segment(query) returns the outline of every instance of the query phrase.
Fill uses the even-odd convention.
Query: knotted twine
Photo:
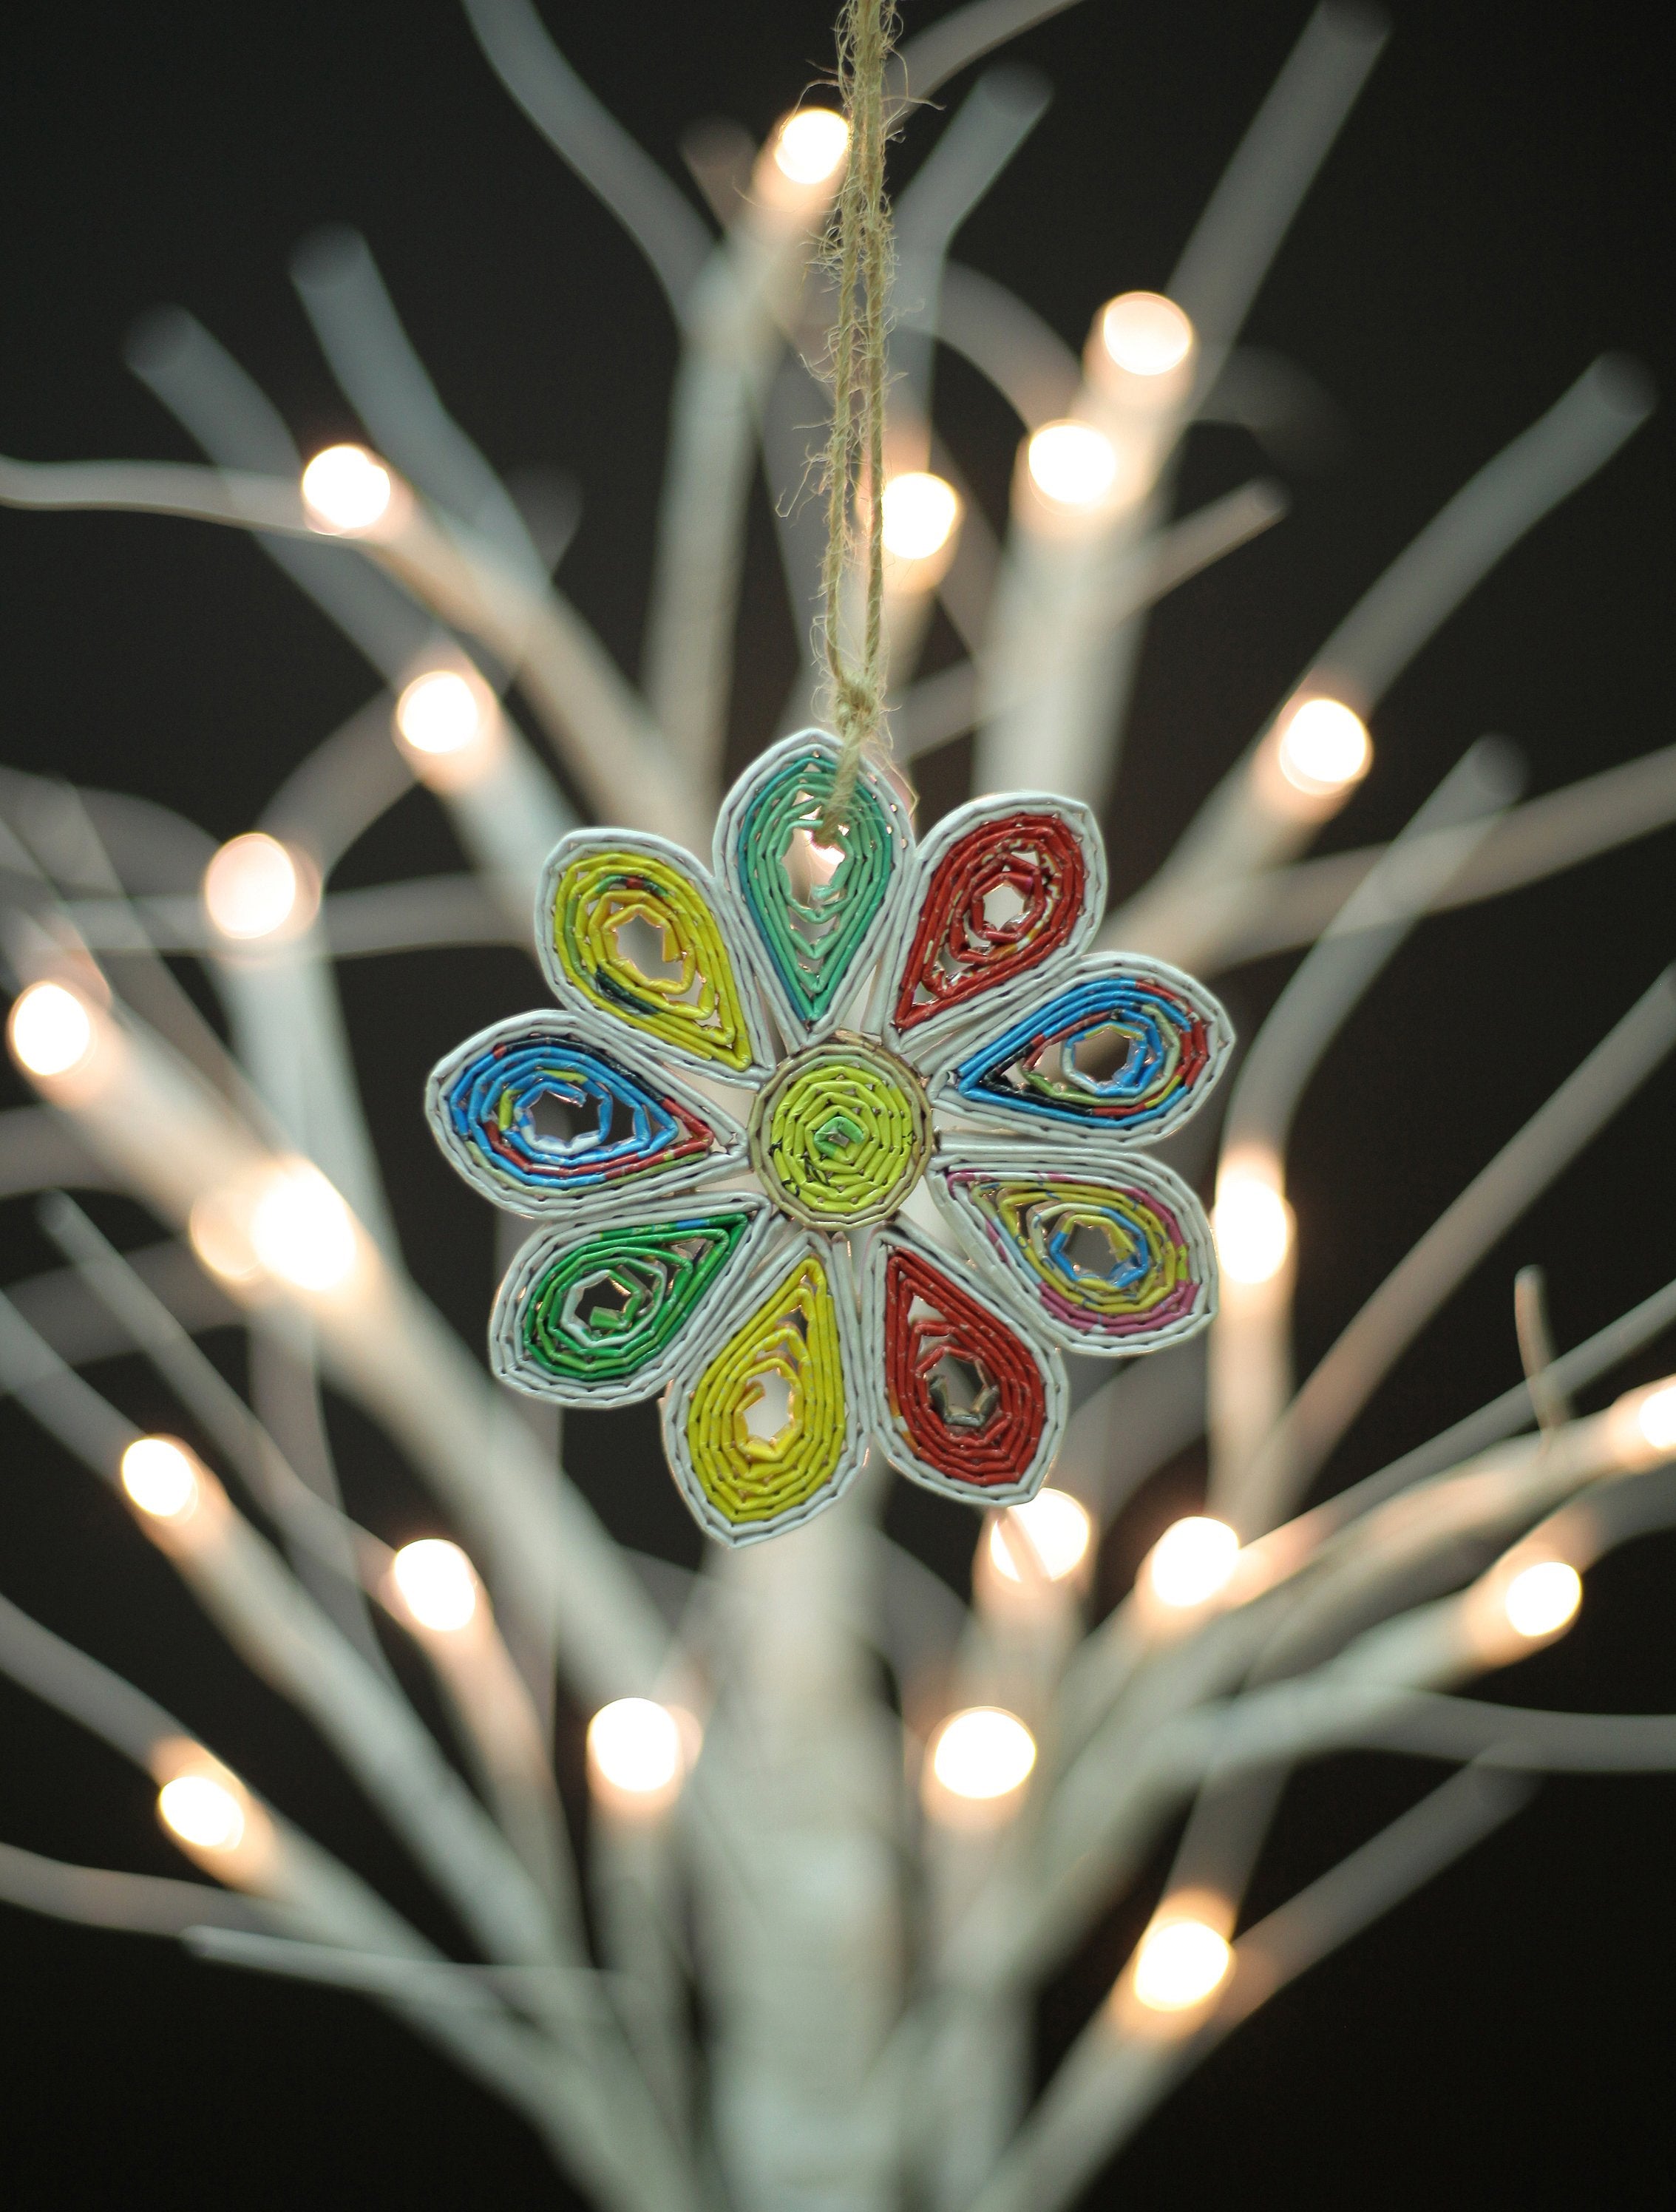
[[[818,832],[823,842],[833,843],[853,796],[865,749],[879,738],[885,686],[883,526],[886,304],[892,259],[890,210],[884,189],[885,125],[884,78],[898,22],[893,0],[845,0],[836,28],[836,82],[849,131],[848,157],[828,246],[838,290],[831,346],[833,409],[826,459],[827,541],[822,571],[822,631],[841,758]],[[847,659],[840,630],[843,586],[858,536],[858,513],[865,504],[865,601],[860,662]]]

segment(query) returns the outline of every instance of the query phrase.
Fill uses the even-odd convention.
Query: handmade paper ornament
[[[558,1007],[501,1022],[462,1044],[430,1076],[427,1115],[453,1165],[494,1204],[541,1222],[500,1289],[489,1331],[494,1370],[514,1389],[565,1404],[610,1407],[659,1394],[669,1466],[701,1525],[732,1546],[777,1535],[835,1503],[872,1451],[919,1484],[982,1508],[1023,1502],[1048,1477],[1068,1413],[1064,1353],[1128,1358],[1204,1328],[1216,1307],[1215,1252],[1201,1206],[1177,1175],[1141,1152],[1196,1110],[1223,1068],[1232,1037],[1221,1006],[1193,979],[1157,961],[1086,951],[1105,907],[1105,854],[1093,816],[1078,802],[1026,793],[961,806],[916,848],[906,805],[887,776],[865,763],[839,826],[822,835],[840,759],[836,739],[814,730],[782,741],[750,767],[720,809],[712,869],[661,838],[604,829],[574,832],[550,856],[536,902],[538,951]]]

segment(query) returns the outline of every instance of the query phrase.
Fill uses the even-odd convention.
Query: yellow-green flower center
[[[887,1218],[897,1210],[922,1173],[929,1146],[929,1126],[924,1092],[916,1079],[899,1061],[859,1037],[841,1033],[786,1062],[758,1097],[750,1127],[751,1160],[773,1199],[793,1217],[820,1228],[839,1231]]]

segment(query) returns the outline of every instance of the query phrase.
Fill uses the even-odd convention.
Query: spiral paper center
[[[902,1064],[858,1038],[842,1036],[805,1052],[784,1066],[759,1097],[750,1130],[751,1159],[772,1198],[793,1217],[819,1228],[842,1229],[889,1218],[899,1207],[923,1171],[930,1139],[924,1091]]]

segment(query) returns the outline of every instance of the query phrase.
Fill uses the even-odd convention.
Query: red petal
[[[884,1310],[887,1389],[891,1410],[914,1455],[936,1474],[979,1492],[1017,1483],[1026,1474],[1040,1446],[1048,1415],[1046,1384],[1036,1354],[1011,1327],[914,1251],[897,1245],[886,1259]],[[953,1404],[941,1367],[947,1359],[975,1371],[975,1402],[969,1408]]]
[[[1087,873],[1083,848],[1070,823],[1059,814],[1032,811],[981,822],[952,845],[932,873],[906,963],[893,1018],[901,1032],[1033,969],[1060,947],[1075,927],[1082,906]],[[1023,901],[1020,911],[1008,920],[992,920],[986,912],[986,899],[1005,888]]]

